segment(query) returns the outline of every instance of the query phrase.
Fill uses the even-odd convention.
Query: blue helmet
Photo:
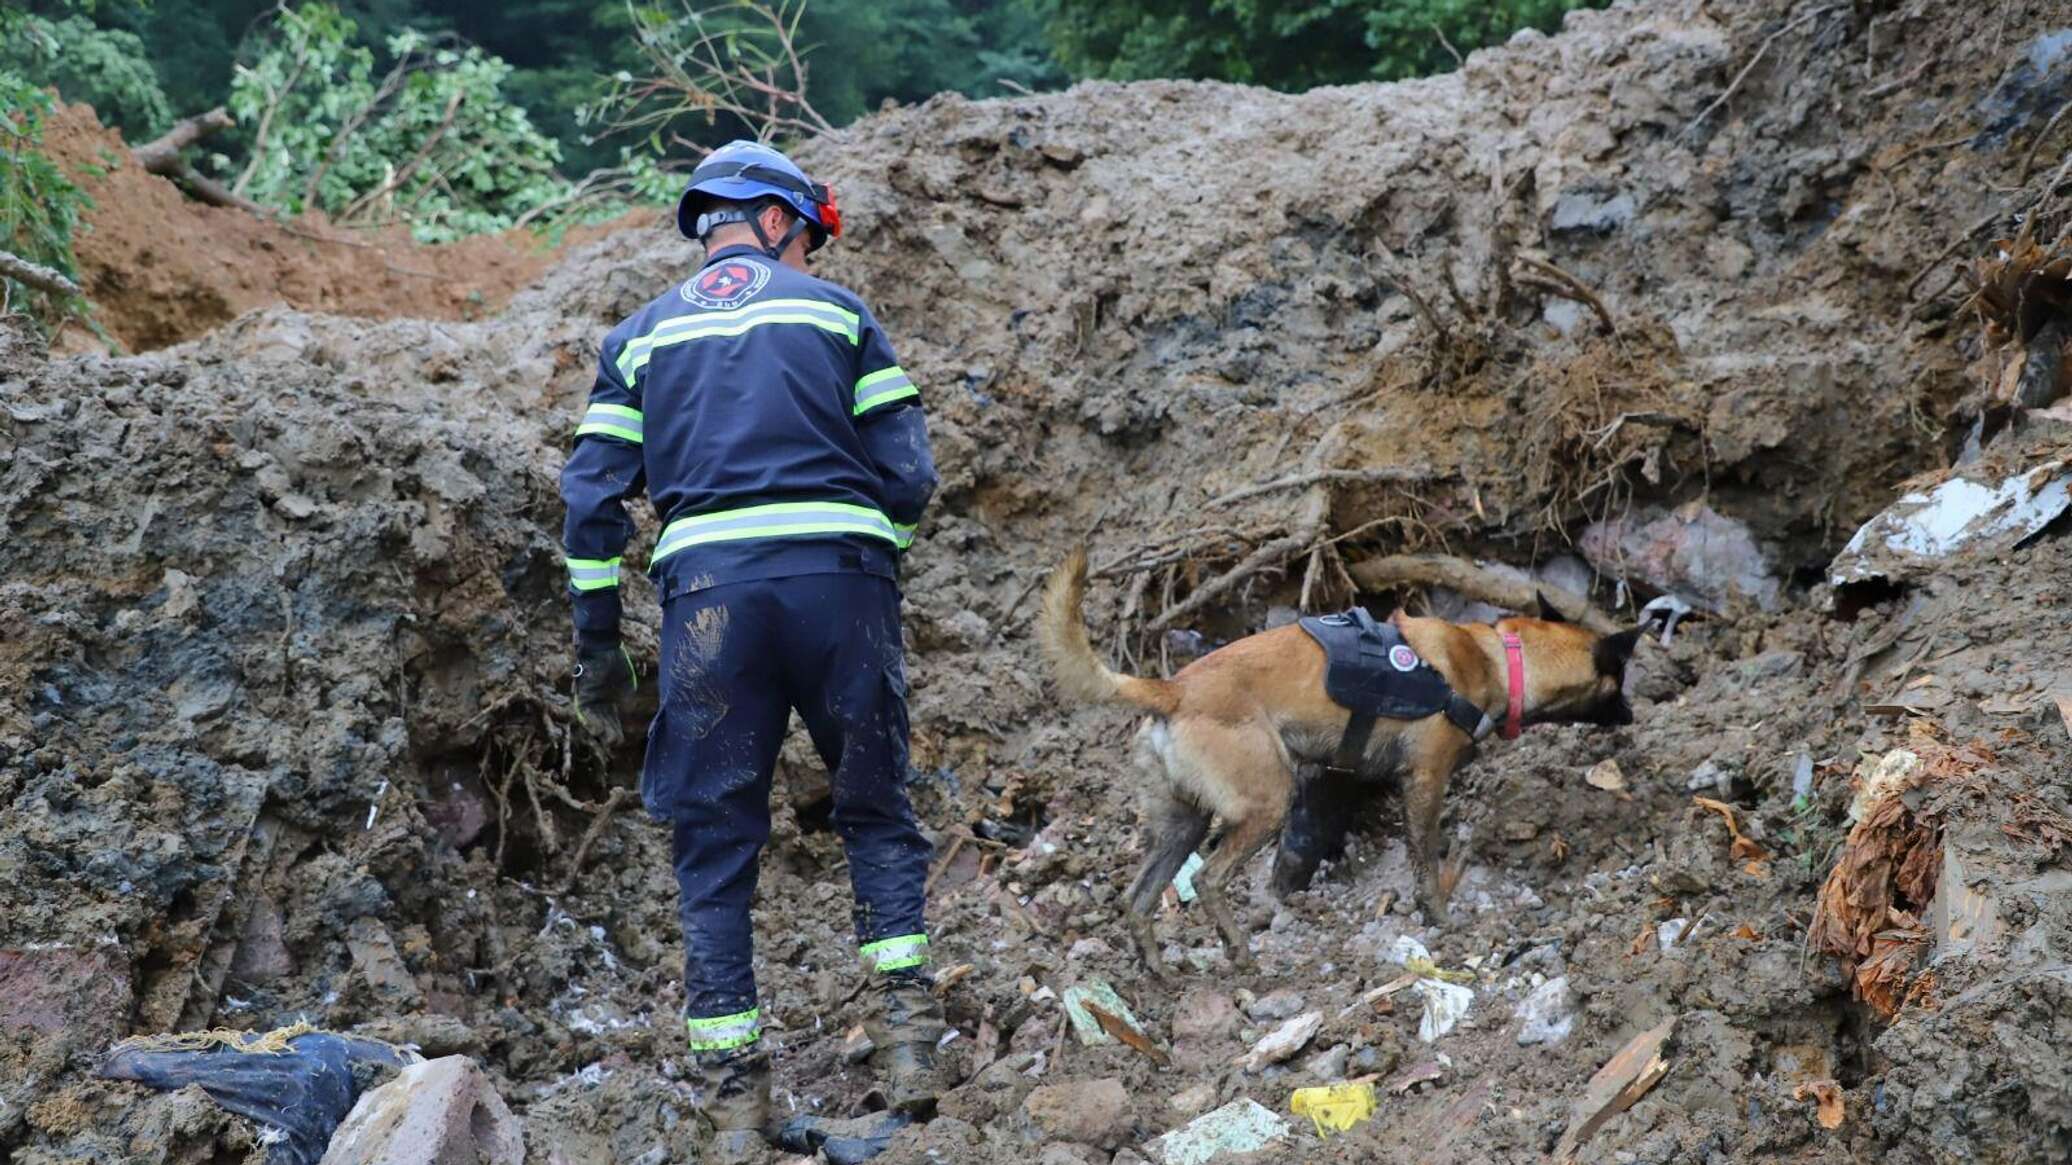
[[[747,222],[755,231],[765,250],[775,259],[802,230],[810,232],[806,248],[810,253],[841,234],[841,219],[831,188],[814,182],[781,151],[759,142],[736,140],[712,152],[696,167],[678,204],[676,218],[680,232],[687,238],[702,239],[714,228],[726,222]],[[784,239],[775,243],[765,237],[752,213],[734,209],[706,210],[709,201],[716,200],[752,207],[770,198],[782,202],[798,217]]]

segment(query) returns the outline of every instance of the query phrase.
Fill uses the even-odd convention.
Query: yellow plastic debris
[[[1376,1108],[1376,1095],[1372,1083],[1355,1083],[1297,1089],[1291,1096],[1290,1105],[1294,1115],[1311,1117],[1320,1138],[1332,1132],[1343,1132],[1372,1117]]]

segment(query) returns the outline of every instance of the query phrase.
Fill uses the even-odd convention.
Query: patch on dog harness
[[[1300,618],[1299,625],[1324,649],[1327,659],[1325,686],[1329,698],[1358,716],[1413,720],[1440,713],[1476,740],[1486,733],[1491,722],[1481,709],[1454,691],[1444,677],[1405,642],[1400,630],[1391,623],[1378,620],[1361,608],[1336,614]]]

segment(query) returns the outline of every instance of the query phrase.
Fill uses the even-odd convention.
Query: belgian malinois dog
[[[1223,822],[1222,838],[1195,878],[1196,890],[1236,967],[1252,967],[1248,935],[1235,920],[1225,895],[1231,877],[1282,829],[1301,773],[1314,773],[1338,748],[1352,714],[1326,695],[1324,649],[1293,624],[1239,639],[1187,665],[1169,680],[1116,674],[1101,661],[1089,642],[1082,613],[1088,560],[1083,547],[1070,554],[1048,581],[1038,632],[1062,693],[1083,702],[1127,704],[1150,713],[1135,738],[1134,759],[1149,786],[1147,856],[1127,900],[1132,934],[1148,972],[1162,972],[1150,925],[1162,890],[1206,837],[1213,817]],[[1568,722],[1621,725],[1633,722],[1622,680],[1641,628],[1605,635],[1566,622],[1541,598],[1541,617],[1462,625],[1431,618],[1394,619],[1409,646],[1441,673],[1449,685],[1513,735],[1524,724]],[[1449,777],[1475,750],[1472,736],[1440,713],[1420,720],[1378,719],[1355,768],[1363,783],[1402,774],[1407,841],[1426,918],[1441,923],[1458,870],[1442,868],[1441,811]]]

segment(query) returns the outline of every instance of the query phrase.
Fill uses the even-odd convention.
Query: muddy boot
[[[722,1052],[692,1052],[690,1078],[697,1091],[700,1115],[712,1130],[702,1160],[727,1165],[764,1161],[771,1129],[770,1064],[768,1053],[758,1044]]]
[[[876,998],[877,1016],[865,1022],[866,1031],[874,1046],[871,1062],[889,1109],[921,1118],[929,1117],[944,1086],[936,1062],[937,1044],[947,1029],[941,1004],[935,997],[930,977],[923,971],[897,971],[875,973],[870,990]]]

